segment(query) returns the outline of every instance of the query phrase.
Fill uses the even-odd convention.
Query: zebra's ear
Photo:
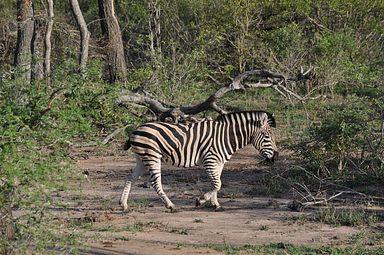
[[[263,128],[267,126],[268,123],[269,125],[268,119],[269,119],[267,115],[265,114],[264,113],[259,121],[258,119],[258,125],[259,123],[258,127],[262,127]]]

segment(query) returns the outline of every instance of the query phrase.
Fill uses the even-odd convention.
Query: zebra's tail
[[[123,147],[124,150],[128,150],[131,146],[131,143],[129,138],[125,143]]]

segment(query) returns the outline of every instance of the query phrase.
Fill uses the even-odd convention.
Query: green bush
[[[47,116],[43,116],[42,111],[47,100],[39,90],[33,86],[18,91],[17,84],[13,81],[1,81],[0,120],[0,199],[1,217],[6,220],[0,223],[0,232],[5,230],[9,233],[0,233],[0,254],[7,253],[11,250],[21,252],[33,244],[37,251],[41,252],[47,246],[54,246],[57,240],[62,238],[56,232],[48,230],[47,226],[52,224],[50,215],[46,213],[48,208],[56,205],[50,193],[55,190],[62,190],[66,179],[71,172],[71,162],[65,157],[66,153],[65,147],[58,146],[61,140],[62,133],[48,125]],[[21,95],[26,100],[20,101],[15,95]]]
[[[77,176],[74,170],[74,163],[69,156],[70,145],[76,143],[87,143],[91,141],[97,141],[116,126],[135,122],[136,119],[127,114],[115,104],[116,94],[117,89],[107,84],[98,82],[96,77],[84,78],[77,74],[65,75],[64,70],[69,66],[64,66],[55,75],[56,79],[50,89],[44,83],[34,83],[28,86],[23,85],[16,79],[8,79],[0,80],[0,217],[0,253],[4,254],[12,250],[21,253],[26,250],[35,249],[37,253],[41,253],[48,247],[76,247],[76,237],[58,229],[51,214],[51,208],[63,208],[55,200],[52,195],[67,188],[68,183]],[[97,72],[97,64],[91,63],[89,73]]]
[[[380,179],[384,178],[382,157],[384,150],[384,145],[381,138],[382,132],[384,105],[382,100],[353,96],[348,96],[339,103],[334,103],[328,106],[319,116],[320,122],[312,125],[307,131],[308,136],[303,136],[304,138],[296,149],[305,161],[308,167],[323,176],[336,176],[345,175],[351,177],[356,176],[350,174],[374,176]]]

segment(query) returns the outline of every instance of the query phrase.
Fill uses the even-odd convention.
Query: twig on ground
[[[115,129],[115,130],[104,139],[102,139],[104,140],[100,143],[104,145],[107,144],[110,140],[111,142],[112,138],[118,134],[123,131],[128,127],[131,125],[129,124],[127,125],[126,125],[120,128]]]

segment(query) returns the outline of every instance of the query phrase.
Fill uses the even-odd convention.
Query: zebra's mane
[[[235,114],[252,113],[263,113],[267,114],[268,118],[268,123],[271,127],[276,128],[276,123],[275,119],[274,114],[271,113],[266,111],[260,110],[255,110],[253,111],[243,111],[233,112],[225,114],[218,116],[216,120],[218,121],[222,121],[227,116]]]

